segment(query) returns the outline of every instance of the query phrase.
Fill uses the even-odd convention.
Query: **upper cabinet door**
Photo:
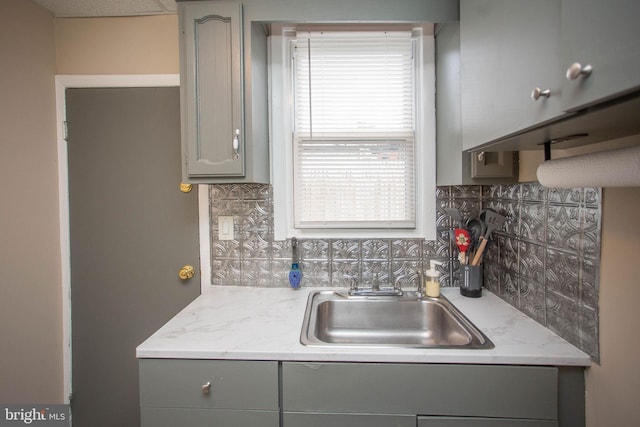
[[[640,0],[562,0],[562,33],[564,68],[568,73],[572,64],[581,64],[583,71],[586,66],[591,66],[591,73],[579,74],[580,68],[576,65],[573,70],[575,79],[564,78],[563,90],[564,110],[573,110],[635,90],[640,89],[640,26],[638,22],[640,15]]]
[[[242,4],[235,2],[207,2],[179,4],[180,22],[182,132],[183,144],[183,168],[185,181],[206,177],[242,177],[245,173],[245,160],[243,102],[242,25]]]
[[[560,53],[560,0],[462,0],[460,4],[461,94],[463,141],[463,149],[468,150],[497,139],[543,123],[561,114],[560,90],[562,83]]]

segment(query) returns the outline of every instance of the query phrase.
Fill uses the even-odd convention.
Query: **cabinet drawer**
[[[139,364],[140,372],[140,392],[141,406],[154,407],[244,409],[278,410],[278,362],[268,362],[219,360],[183,360],[161,359],[142,359]],[[203,392],[202,386],[211,383],[208,392]]]
[[[556,368],[490,365],[429,365],[317,363],[283,363],[283,410],[288,411],[407,414],[520,418],[556,420],[558,412],[557,399],[558,372]]]
[[[158,408],[149,408],[143,407],[141,410],[141,427],[201,427],[205,426],[228,427],[245,427],[249,426],[272,427],[279,427],[279,413],[276,411],[261,411],[209,409]]]
[[[508,419],[485,418],[466,417],[418,417],[418,427],[558,427],[557,421],[547,420]]]
[[[549,420],[522,420],[511,418],[497,419],[499,418],[453,417],[418,417],[418,427],[558,427],[558,422]]]
[[[416,427],[416,415],[365,414],[339,414],[317,413],[297,413],[285,412],[283,415],[283,427],[325,427],[329,426],[334,427]]]

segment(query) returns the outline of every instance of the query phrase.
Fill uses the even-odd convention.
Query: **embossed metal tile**
[[[330,245],[329,241],[325,240],[304,240],[301,245],[300,254],[301,258],[305,261],[305,263],[309,260],[329,260],[330,256],[329,249],[330,249]]]
[[[555,332],[574,345],[580,347],[580,321],[579,304],[572,300],[556,293],[551,290],[547,290],[546,295],[546,318],[548,328]]]
[[[390,240],[384,239],[372,239],[370,240],[364,240],[362,243],[362,258],[368,260],[388,260],[390,257]]]
[[[518,264],[517,269],[521,277],[525,278],[529,281],[541,284],[545,284],[545,248],[541,245],[520,240],[522,241],[518,241]]]
[[[546,240],[546,244],[550,247],[572,251],[578,253],[582,230],[581,231],[582,223],[581,207],[571,205],[567,206],[551,204],[548,209],[548,214]]]
[[[525,276],[519,275],[518,278],[519,305],[519,309],[540,323],[544,324],[546,320],[546,315],[545,294],[544,287]]]
[[[518,234],[521,239],[541,244],[544,244],[546,240],[546,204],[539,202],[522,202],[519,206],[519,229]]]
[[[596,361],[599,357],[597,312],[601,224],[601,189],[591,188],[561,189],[541,187],[537,182],[526,184],[482,187],[482,207],[494,209],[508,218],[506,224],[497,233],[494,239],[498,247],[498,257],[485,257],[485,262],[495,263],[489,268],[485,268],[485,286],[494,291],[505,300],[586,352]]]
[[[488,245],[483,259],[485,287],[598,360],[598,302],[602,191],[596,188],[560,189],[546,188],[537,183],[487,186],[462,186],[440,187],[436,189],[436,240],[402,239],[319,239],[301,240],[299,250],[304,286],[350,286],[352,278],[364,283],[378,280],[386,285],[398,282],[404,287],[415,287],[416,272],[427,268],[430,259],[443,261],[440,280],[442,286],[459,286],[458,252],[452,239],[452,230],[457,224],[445,213],[444,208],[459,208],[464,220],[488,207],[507,217],[505,224],[497,230]],[[273,202],[271,185],[259,184],[224,184],[209,186],[212,285],[288,286],[288,274],[291,264],[291,241],[275,241],[273,237]],[[235,240],[219,241],[217,231],[217,216],[234,216]]]
[[[416,239],[394,239],[391,243],[391,252],[393,259],[421,259],[422,255],[422,240]]]

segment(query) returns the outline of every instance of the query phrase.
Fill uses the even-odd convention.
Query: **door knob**
[[[193,278],[195,274],[195,271],[193,267],[189,265],[184,265],[179,271],[178,275],[181,280],[187,280]]]

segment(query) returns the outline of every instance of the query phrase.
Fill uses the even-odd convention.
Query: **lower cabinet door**
[[[415,427],[416,423],[416,415],[368,414],[356,414],[297,412],[283,412],[283,427],[325,427],[329,426],[334,427]]]
[[[262,427],[279,427],[279,413],[276,411],[263,411],[211,409],[175,408],[157,408],[141,407],[141,427],[247,427],[251,426]]]
[[[513,419],[486,418],[466,417],[435,417],[426,416],[422,417],[418,417],[418,427],[558,427],[557,421],[545,420]]]

